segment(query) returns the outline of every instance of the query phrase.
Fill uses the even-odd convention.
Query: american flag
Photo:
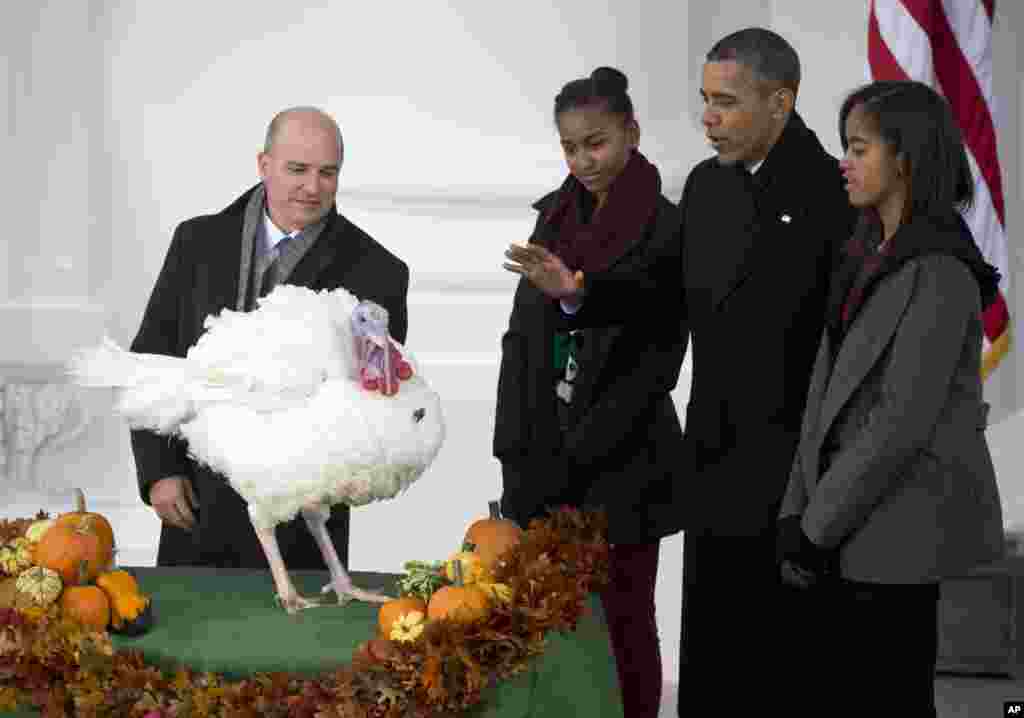
[[[915,80],[929,84],[947,99],[962,131],[975,182],[974,205],[965,218],[984,257],[1001,272],[1000,295],[984,314],[985,339],[982,372],[986,379],[1010,348],[1010,317],[1005,299],[1009,280],[1004,201],[994,122],[991,39],[995,0],[871,0],[868,27],[868,57],[870,78],[881,80]]]

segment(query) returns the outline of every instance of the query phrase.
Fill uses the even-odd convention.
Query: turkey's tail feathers
[[[98,346],[76,352],[68,363],[66,371],[69,378],[78,385],[88,387],[114,387],[121,388],[132,387],[146,381],[154,379],[158,373],[169,370],[185,362],[179,358],[161,355],[132,353],[123,349],[107,336]]]
[[[193,369],[189,360],[165,355],[137,353],[124,350],[108,337],[100,345],[76,353],[68,363],[67,374],[74,383],[86,387],[111,387],[117,390],[117,410],[133,428],[143,428],[166,434],[174,433],[182,422],[190,419],[196,413],[191,389]]]

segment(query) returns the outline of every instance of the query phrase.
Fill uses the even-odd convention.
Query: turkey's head
[[[389,313],[385,308],[375,302],[364,300],[359,302],[353,311],[351,320],[353,336],[358,340],[363,339],[372,345],[382,348],[387,347],[389,326]]]
[[[388,325],[389,315],[385,308],[369,300],[363,300],[358,303],[351,315],[351,327],[357,361],[358,377],[364,388],[373,391],[379,391],[388,397],[398,393],[400,381],[408,379],[412,373],[410,365],[403,358],[394,341],[390,338]]]

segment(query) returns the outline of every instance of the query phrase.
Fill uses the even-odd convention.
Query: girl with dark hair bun
[[[983,399],[981,373],[982,311],[996,296],[999,275],[982,257],[958,211],[969,204],[973,185],[962,139],[946,101],[927,85],[915,82],[876,82],[852,92],[840,109],[840,133],[846,156],[841,163],[851,204],[861,210],[861,218],[832,279],[824,334],[811,380],[800,441],[781,511],[779,551],[783,578],[795,586],[814,587],[829,623],[820,645],[806,649],[821,660],[835,680],[824,692],[843,702],[851,715],[935,716],[934,695],[939,581],[1000,557],[1004,548],[1000,497],[984,431],[989,406]]]
[[[556,304],[524,278],[519,282],[507,331],[503,335],[493,451],[503,467],[502,512],[524,525],[554,505],[592,506],[606,510],[609,526],[611,582],[601,597],[616,660],[625,714],[631,718],[656,718],[663,678],[653,602],[661,533],[647,519],[647,507],[669,501],[682,430],[670,392],[675,387],[686,346],[679,322],[640,322],[620,327],[573,330]],[[560,187],[533,204],[539,215],[530,242],[554,251],[572,271],[634,271],[649,264],[654,256],[675,256],[675,266],[681,261],[678,210],[661,192],[660,172],[638,150],[640,131],[623,72],[604,67],[565,85],[554,100],[554,119],[569,173]],[[680,313],[680,292],[664,298],[663,310],[675,317]]]
[[[567,83],[555,99],[555,119],[565,111],[582,107],[600,107],[613,114],[619,115],[630,120],[634,119],[634,111],[632,103],[627,93],[628,87],[628,78],[619,70],[608,67],[600,67],[592,72],[590,76]]]

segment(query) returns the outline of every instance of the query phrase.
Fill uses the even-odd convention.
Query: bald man
[[[217,214],[192,217],[177,226],[131,350],[183,357],[202,332],[205,318],[224,309],[250,311],[274,285],[284,282],[323,291],[343,287],[360,298],[374,300],[389,310],[391,336],[404,344],[407,332],[407,294],[409,277],[408,266],[336,210],[335,199],[344,154],[341,132],[333,118],[315,107],[294,107],[278,113],[269,124],[262,150],[256,155],[260,181]],[[138,429],[130,433],[141,497],[163,522],[156,564],[252,568],[267,568],[266,558],[247,515],[247,506],[221,476],[189,459],[185,442]],[[279,546],[288,569],[325,569],[320,550],[298,518],[276,528]],[[335,507],[327,526],[343,564],[348,567],[349,513],[347,507]]]

